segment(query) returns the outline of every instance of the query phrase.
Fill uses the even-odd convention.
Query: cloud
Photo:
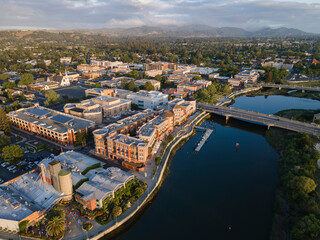
[[[320,4],[318,0],[230,0],[123,0],[57,0],[53,1],[45,0],[0,0],[0,29],[11,28],[40,28],[61,29],[84,28],[123,27],[128,27],[146,25],[160,26],[163,25],[174,25],[203,24],[216,27],[228,26],[249,29],[256,29],[266,27],[278,27],[282,26],[296,28],[306,31],[320,33]]]

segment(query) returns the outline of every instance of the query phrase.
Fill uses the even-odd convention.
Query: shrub
[[[24,232],[22,233],[26,232],[26,229],[29,222],[29,220],[25,220],[19,223],[19,228],[20,232]],[[6,231],[6,227],[4,230]]]
[[[162,158],[160,157],[156,157],[155,160],[156,164],[159,165],[161,164]]]
[[[90,171],[90,170],[98,168],[101,166],[101,163],[97,163],[92,165],[91,165],[86,168],[82,173],[82,175],[84,175]]]

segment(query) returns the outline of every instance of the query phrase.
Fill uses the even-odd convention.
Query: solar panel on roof
[[[39,108],[35,108],[33,109],[28,109],[27,111],[32,114],[39,116],[41,116],[45,115],[49,113],[49,111],[44,109]]]
[[[64,115],[57,115],[53,117],[50,119],[60,123],[64,124],[70,121],[71,119],[72,121],[72,118]]]

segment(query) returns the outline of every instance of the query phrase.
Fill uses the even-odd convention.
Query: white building
[[[130,94],[127,96],[127,99],[132,101],[132,103],[137,104],[139,108],[146,109],[153,109],[157,107],[158,106],[164,105],[168,103],[168,95],[157,91],[148,91],[142,90],[138,92]]]

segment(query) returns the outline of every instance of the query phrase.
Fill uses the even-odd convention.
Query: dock
[[[208,138],[209,138],[213,131],[212,129],[199,128],[201,129],[205,129],[206,131],[202,137],[201,141],[200,141],[195,149],[196,152],[199,152],[203,146],[206,142]]]

